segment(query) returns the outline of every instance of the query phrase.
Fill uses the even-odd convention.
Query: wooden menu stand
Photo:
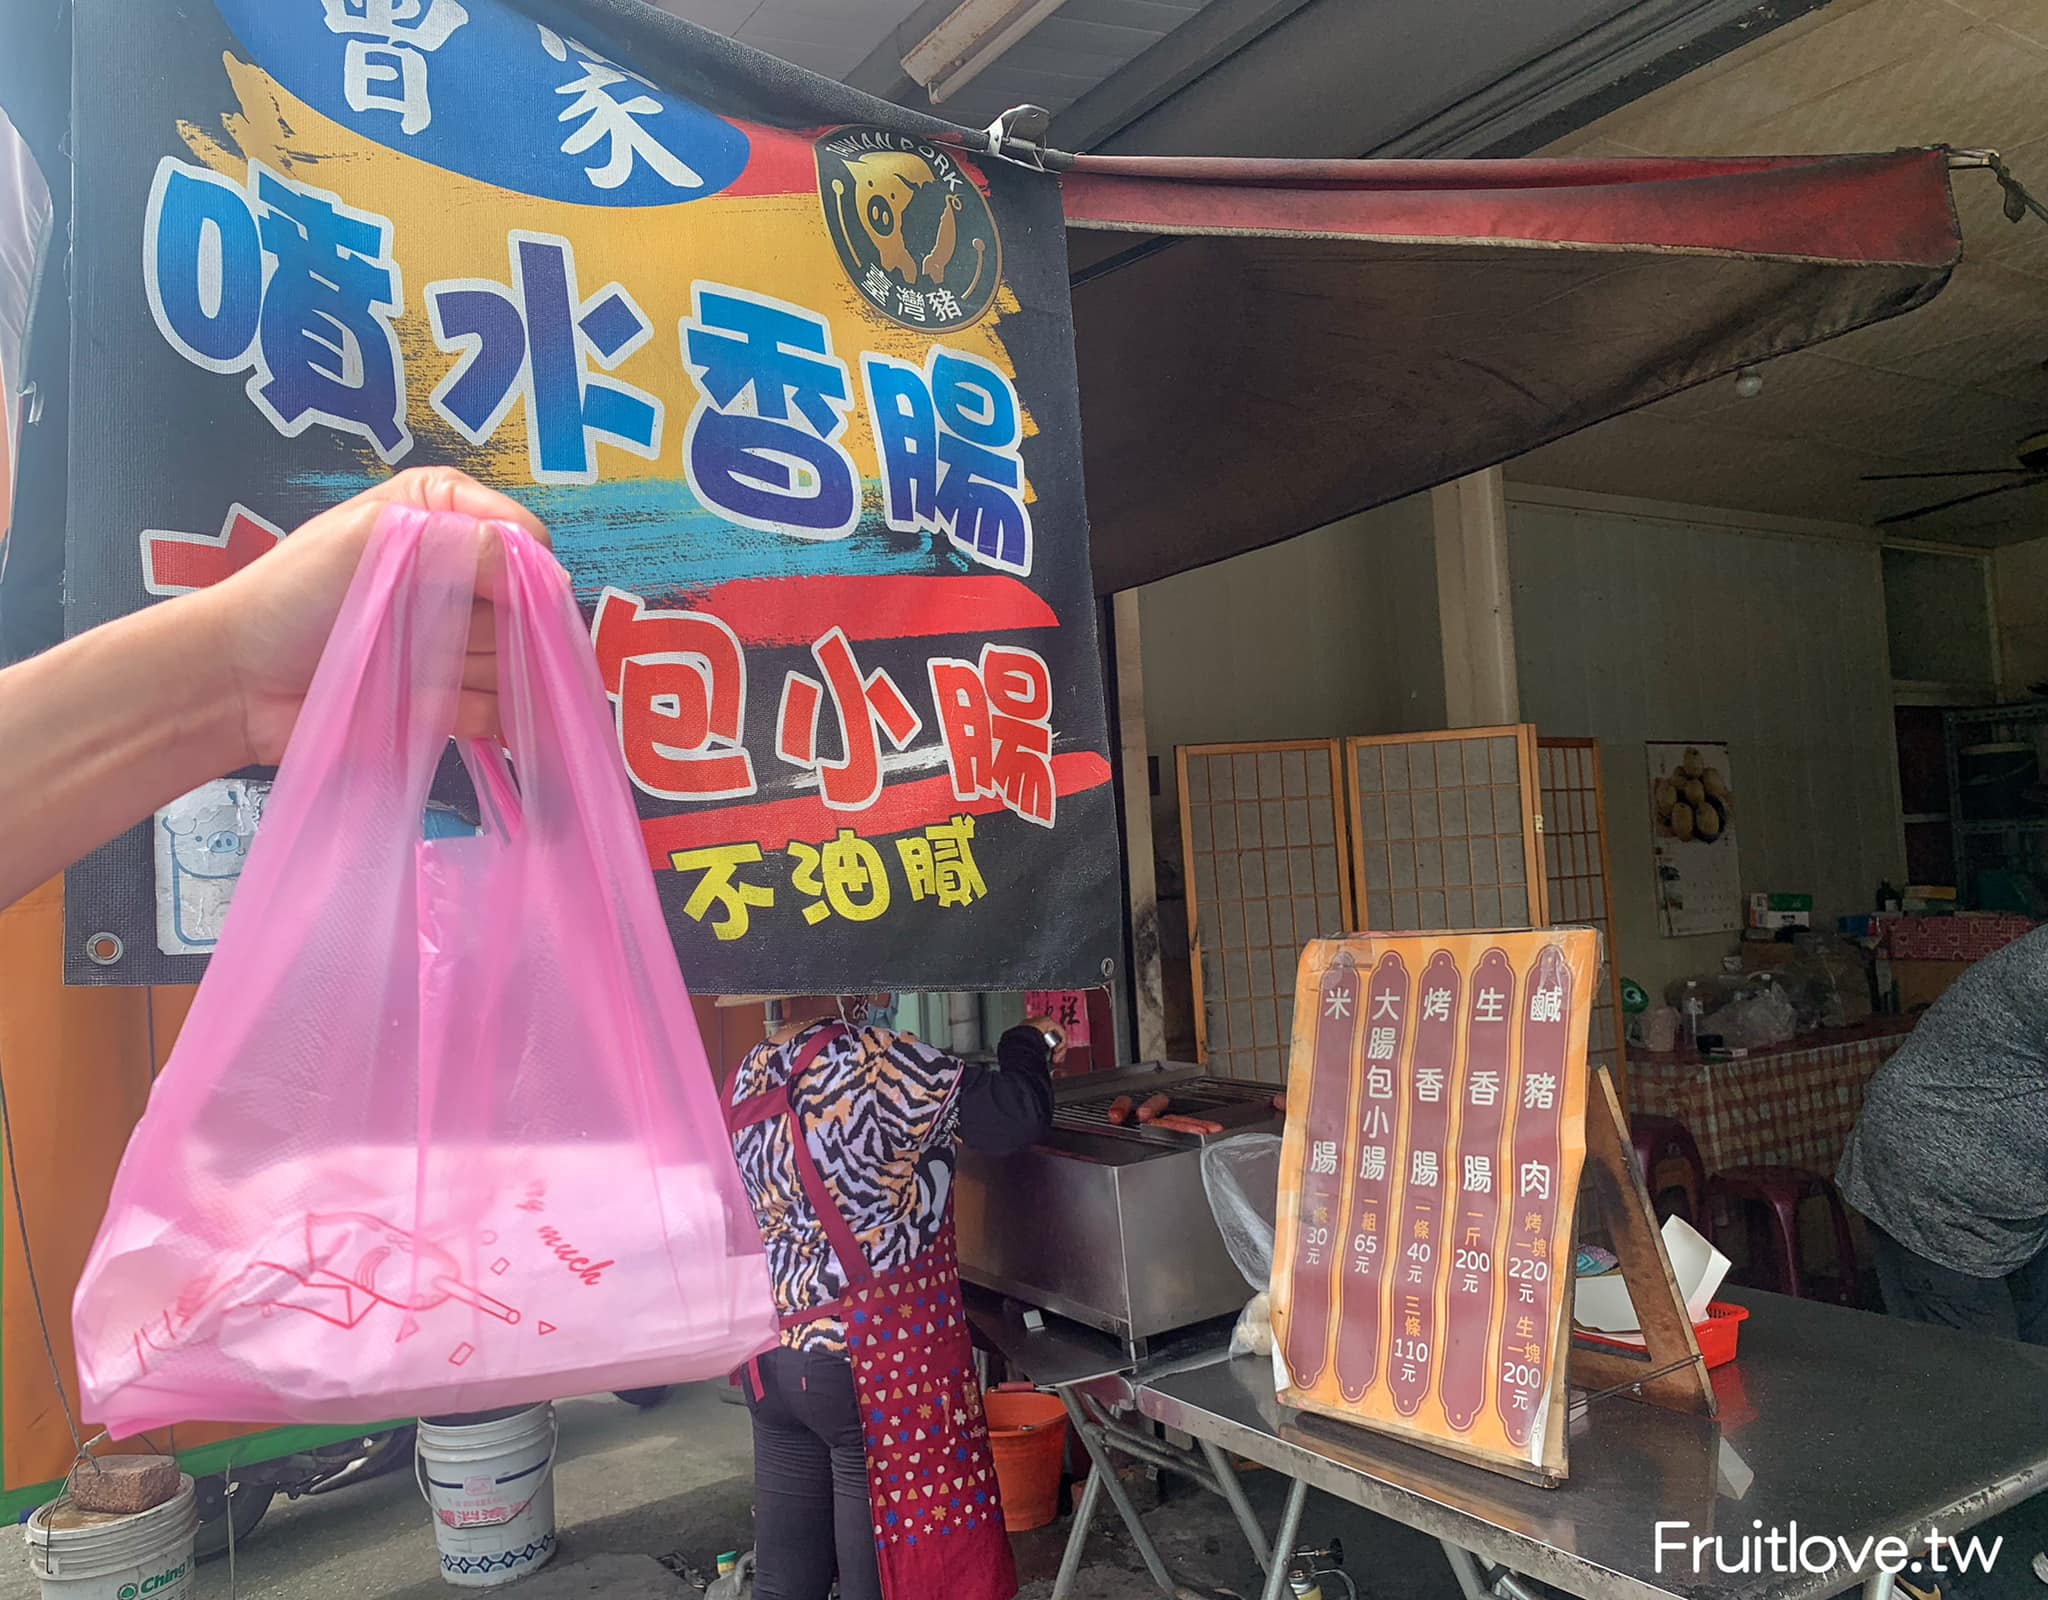
[[[1586,1167],[1611,1228],[1611,1242],[1646,1344],[1642,1355],[1572,1340],[1568,1371],[1570,1385],[1598,1393],[1618,1390],[1653,1405],[1710,1418],[1716,1416],[1717,1402],[1658,1227],[1649,1195],[1632,1157],[1631,1143],[1608,1069],[1596,1065],[1590,1077],[1585,1125]]]

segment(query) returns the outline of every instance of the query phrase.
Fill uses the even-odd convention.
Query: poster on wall
[[[1729,748],[1723,741],[1646,742],[1655,880],[1661,932],[1668,937],[1739,931],[1744,921]]]
[[[332,0],[204,0],[195,6],[74,7],[76,82],[127,86],[75,118],[73,409],[112,459],[71,486],[65,595],[71,633],[216,581],[268,552],[311,514],[408,467],[449,462],[509,492],[547,520],[584,612],[654,877],[686,978],[701,993],[1080,987],[1104,982],[1118,938],[1117,850],[1083,494],[1067,253],[1057,179],[986,155],[984,140],[805,74],[658,11],[579,0],[440,0],[396,6]],[[196,980],[247,840],[209,789],[97,854],[68,877],[67,977],[113,984]],[[104,966],[83,959],[87,937],[106,932],[124,953]]]
[[[1365,1425],[1486,1466],[1550,1479],[1566,1473],[1563,1410],[1576,1199],[1585,1150],[1588,1022],[1599,963],[1597,932],[1584,929],[1330,939],[1309,943],[1298,966],[1272,1286],[1275,1375],[1283,1402]]]

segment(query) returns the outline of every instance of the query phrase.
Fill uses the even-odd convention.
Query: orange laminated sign
[[[1285,1403],[1387,1431],[1469,1460],[1542,1479],[1564,1476],[1563,1379],[1568,1343],[1576,1197],[1585,1150],[1588,1020],[1598,973],[1598,934],[1588,928],[1332,939],[1309,943],[1299,964],[1272,1290],[1275,1373]]]

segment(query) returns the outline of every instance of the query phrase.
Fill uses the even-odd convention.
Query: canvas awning
[[[1720,160],[1266,161],[1169,157],[1082,157],[1060,163],[1070,245],[1095,586],[1106,593],[1260,547],[1515,455],[1674,391],[1921,305],[1941,288],[1961,249],[1942,149],[1871,155]],[[56,639],[63,494],[64,317],[53,307],[28,362],[53,424],[24,444],[11,584],[0,587],[7,657]],[[0,0],[20,49],[0,76],[0,96],[39,155],[55,153],[64,126],[69,32],[63,9]],[[659,13],[615,0],[581,0],[658,48],[674,45],[686,76],[749,53]],[[803,81],[835,117],[885,114],[906,128],[972,146],[979,137],[776,65],[770,76]]]
[[[1078,158],[1062,178],[1069,234],[1095,584],[1105,594],[1257,548],[1512,457],[1663,395],[1919,306],[1941,289],[1961,250],[1944,149],[1873,155],[1739,159],[1265,162],[1175,158]]]

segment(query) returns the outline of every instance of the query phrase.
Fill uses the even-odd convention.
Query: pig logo
[[[1001,280],[1000,244],[993,216],[976,175],[943,146],[878,129],[857,127],[838,130],[821,138],[815,146],[826,226],[849,278],[871,307],[899,324],[941,333],[969,325],[987,311]]]

